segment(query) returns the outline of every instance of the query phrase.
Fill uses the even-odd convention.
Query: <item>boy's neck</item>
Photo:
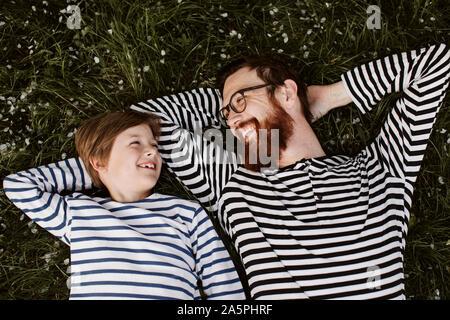
[[[134,202],[142,200],[146,198],[152,194],[151,189],[147,192],[140,193],[121,191],[120,192],[108,189],[112,200],[113,200],[117,202]]]

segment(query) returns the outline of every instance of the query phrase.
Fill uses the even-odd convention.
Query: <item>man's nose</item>
[[[237,113],[232,110],[230,110],[230,112],[228,116],[227,122],[230,128],[233,128],[237,126],[241,120],[242,118],[242,113]]]

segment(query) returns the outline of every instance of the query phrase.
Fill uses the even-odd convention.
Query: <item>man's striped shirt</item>
[[[232,240],[245,268],[252,299],[286,299],[309,298],[332,299],[405,299],[403,259],[414,184],[421,164],[432,128],[448,87],[450,54],[446,45],[435,45],[423,49],[391,55],[362,65],[341,75],[347,91],[361,113],[368,113],[386,94],[400,91],[402,95],[395,103],[375,140],[354,156],[328,156],[310,159],[300,159],[296,163],[271,172],[251,172],[239,165],[237,156],[206,135],[208,127],[220,128],[216,114],[222,103],[217,91],[212,89],[199,89],[172,95],[136,104],[131,108],[141,111],[150,111],[159,115],[163,121],[163,131],[160,140],[161,154],[170,169],[204,206],[212,210]]]
[[[92,182],[79,158],[70,159],[9,175],[4,180],[4,192],[12,202],[38,224],[70,246],[71,262],[71,288],[70,299],[201,299],[198,282],[202,284],[204,293],[208,299],[245,299],[241,282],[227,250],[218,236],[209,217],[201,206],[196,202],[157,193],[139,201],[122,203],[106,198],[87,196],[81,192],[92,188]],[[70,190],[72,194],[65,196],[59,194]]]

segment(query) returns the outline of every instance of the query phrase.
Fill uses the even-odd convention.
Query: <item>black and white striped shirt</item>
[[[239,165],[235,155],[207,137],[206,127],[219,128],[220,124],[216,117],[221,101],[217,91],[212,89],[199,89],[139,103],[131,108],[141,111],[151,111],[161,116],[164,122],[160,143],[162,156],[170,169],[204,206],[213,211],[232,240],[245,268],[252,299],[286,299],[309,298],[332,299],[405,299],[403,258],[414,184],[418,174],[432,128],[448,87],[450,54],[446,45],[435,45],[420,50],[391,55],[362,65],[342,75],[347,92],[362,113],[369,112],[386,95],[392,92],[402,92],[374,141],[353,157],[343,156],[329,156],[302,160],[272,172],[251,172]]]

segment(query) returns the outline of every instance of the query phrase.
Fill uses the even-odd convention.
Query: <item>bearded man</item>
[[[163,123],[159,144],[161,155],[171,171],[218,220],[230,238],[243,264],[252,299],[298,299],[305,298],[328,299],[405,299],[403,261],[413,189],[433,126],[449,84],[450,54],[446,45],[434,45],[423,49],[395,54],[364,64],[343,74],[340,82],[325,86],[306,86],[287,65],[276,60],[256,57],[241,59],[227,67],[217,78],[217,89],[199,89],[135,104],[132,108],[141,111],[150,111],[160,116]],[[393,92],[401,92],[375,140],[354,156],[327,156],[311,126],[311,122],[333,109],[353,102],[362,113],[370,112],[383,97]],[[236,154],[215,144],[205,137],[198,139],[195,134],[208,127],[220,128],[225,123],[234,135],[254,151],[265,145],[258,132],[279,130],[278,164],[275,170],[264,170],[265,164],[246,161],[240,165]],[[182,140],[176,132],[181,129],[187,132]]]

